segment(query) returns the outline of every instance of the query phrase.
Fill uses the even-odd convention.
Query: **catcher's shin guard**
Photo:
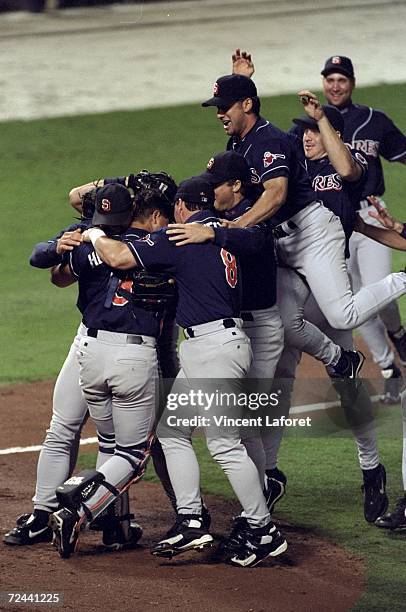
[[[117,498],[115,502],[109,505],[103,514],[102,524],[103,538],[103,543],[106,548],[110,550],[120,550],[135,547],[142,534],[142,528],[135,521],[131,521],[135,516],[130,513],[129,496],[127,489]],[[97,517],[100,521],[101,516]]]
[[[86,500],[90,498],[104,481],[104,475],[99,471],[86,469],[71,477],[56,489],[56,496],[60,505],[63,507],[75,510],[79,510]]]

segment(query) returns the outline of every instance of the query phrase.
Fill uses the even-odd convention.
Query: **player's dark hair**
[[[259,116],[260,112],[261,105],[260,98],[257,96],[255,96],[251,98],[252,100],[252,112],[257,116]]]
[[[186,208],[190,211],[193,212],[193,211],[206,210],[211,208],[211,206],[207,205],[200,204],[196,203],[190,203],[184,200]]]
[[[173,220],[173,207],[158,189],[141,189],[135,196],[135,206],[133,219],[140,219],[144,220],[147,219],[153,210],[158,210],[171,221]]]

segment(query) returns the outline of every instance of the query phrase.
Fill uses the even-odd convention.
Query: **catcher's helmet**
[[[151,189],[160,192],[168,204],[173,204],[177,189],[177,185],[172,177],[165,172],[151,173],[147,170],[143,170],[135,176],[136,184],[139,189]],[[133,190],[137,192],[137,189]]]

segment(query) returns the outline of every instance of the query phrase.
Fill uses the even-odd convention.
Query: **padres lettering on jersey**
[[[406,156],[406,137],[394,124],[390,118],[383,112],[363,105],[352,103],[341,111],[344,121],[344,131],[343,140],[352,148],[362,153],[367,157],[368,165],[368,178],[362,191],[360,199],[364,199],[369,195],[383,195],[385,188],[383,172],[380,156],[391,162],[398,161]]]
[[[313,188],[323,202],[324,205],[340,218],[345,233],[348,239],[353,231],[356,215],[356,211],[359,205],[359,201],[368,176],[368,164],[365,157],[357,151],[351,149],[351,154],[354,160],[362,168],[362,175],[359,181],[353,182],[345,181],[335,170],[327,155],[319,160],[306,160],[305,163]]]

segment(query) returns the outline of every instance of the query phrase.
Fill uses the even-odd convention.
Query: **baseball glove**
[[[173,306],[177,297],[177,292],[175,280],[165,273],[159,272],[149,272],[145,270],[133,271],[128,279],[132,281],[132,291],[128,291],[121,286],[117,290],[117,294],[127,299],[136,306],[144,308],[148,310],[165,310]]]

